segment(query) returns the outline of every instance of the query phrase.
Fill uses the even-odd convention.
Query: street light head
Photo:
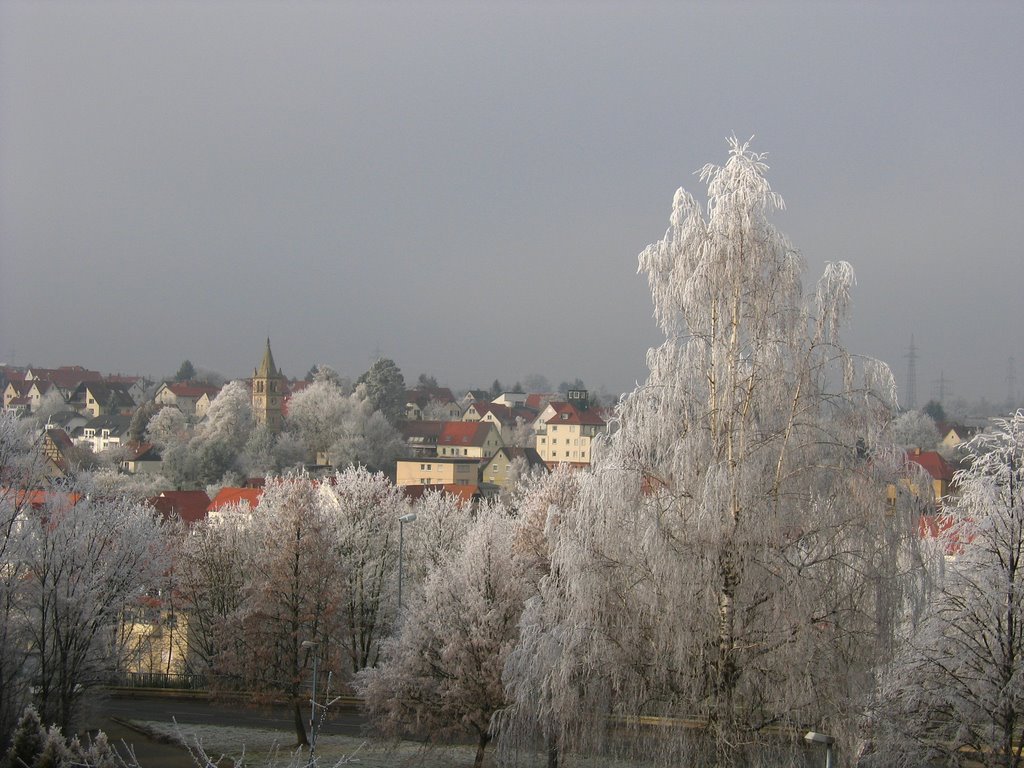
[[[417,519],[417,513],[409,513],[399,517],[399,521],[402,523],[411,523]]]
[[[301,641],[300,647],[308,649],[314,649],[319,647],[320,643],[319,641],[307,640]]]
[[[828,745],[835,743],[835,738],[832,736],[812,731],[807,733],[804,736],[805,741],[812,743],[818,743]]]

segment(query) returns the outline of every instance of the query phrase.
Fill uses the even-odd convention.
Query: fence
[[[207,681],[205,675],[193,674],[172,674],[153,672],[126,672],[117,676],[113,682],[116,687],[129,688],[172,689],[198,691],[207,689]]]

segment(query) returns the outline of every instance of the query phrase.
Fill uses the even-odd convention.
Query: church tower
[[[254,370],[252,381],[252,411],[256,425],[265,425],[273,432],[279,432],[283,425],[283,399],[285,392],[285,379],[275,366],[268,337],[263,358],[258,368]]]

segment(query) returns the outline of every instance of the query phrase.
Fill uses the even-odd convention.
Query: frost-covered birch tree
[[[803,258],[769,221],[783,203],[767,184],[765,158],[734,139],[725,166],[706,166],[707,208],[681,189],[675,194],[668,232],[640,255],[640,271],[647,275],[664,343],[648,352],[649,378],[616,408],[617,431],[596,448],[592,473],[582,476],[576,499],[549,530],[551,569],[524,613],[521,644],[509,660],[507,680],[514,703],[503,717],[509,739],[544,732],[553,759],[569,750],[619,750],[648,755],[656,764],[781,765],[798,759],[800,727],[835,733],[842,755],[852,752],[863,692],[871,690],[873,666],[889,652],[891,634],[915,575],[916,518],[908,510],[886,514],[883,499],[895,462],[879,438],[894,406],[894,383],[886,365],[852,356],[840,341],[854,278],[848,263],[829,264],[812,297],[803,295]]]
[[[1018,768],[1024,764],[1024,502],[1024,411],[1018,411],[1011,419],[999,421],[995,430],[978,436],[967,444],[970,465],[957,474],[958,497],[944,506],[944,527],[937,544],[948,556],[943,578],[921,621],[910,630],[906,645],[883,682],[875,719],[876,742],[869,763],[873,766],[958,766],[968,761],[995,768]]]

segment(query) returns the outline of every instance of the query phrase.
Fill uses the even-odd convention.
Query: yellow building
[[[413,459],[400,459],[396,464],[396,485],[402,486],[417,485],[477,485],[480,460],[473,458],[439,457],[421,457]]]
[[[594,438],[605,430],[606,422],[594,408],[579,408],[567,402],[553,402],[548,404],[535,423],[535,449],[545,463],[551,468],[560,464],[569,464],[575,466],[589,466],[592,459],[592,445]]]

